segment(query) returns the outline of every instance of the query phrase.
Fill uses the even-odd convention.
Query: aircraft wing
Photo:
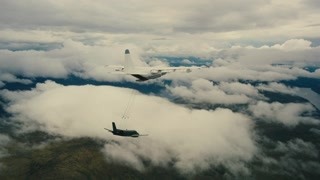
[[[191,67],[153,67],[151,68],[151,72],[158,73],[162,72],[166,73],[175,72],[191,72],[192,70],[204,68],[202,67],[193,66]]]
[[[106,130],[110,132],[114,132],[113,131],[106,128],[103,128]]]
[[[123,72],[124,68],[124,66],[118,65],[105,65],[106,68],[108,72],[112,73],[116,72],[115,73],[119,72]]]

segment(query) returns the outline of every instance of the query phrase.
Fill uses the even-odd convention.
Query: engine
[[[162,70],[152,69],[150,72],[153,74],[161,74]]]

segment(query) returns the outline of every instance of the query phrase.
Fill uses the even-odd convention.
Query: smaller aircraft
[[[113,135],[121,136],[132,137],[146,136],[148,135],[141,135],[135,130],[124,130],[118,129],[117,130],[116,125],[113,121],[112,124],[113,130],[110,130],[106,128],[103,129],[110,131],[109,132],[113,133]]]

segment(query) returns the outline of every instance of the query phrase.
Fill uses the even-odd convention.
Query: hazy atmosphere
[[[227,0],[192,0],[178,1],[115,0],[19,1],[2,0],[0,8],[0,179],[272,179],[319,179],[320,175],[320,34],[320,1],[312,0],[243,0],[238,2]],[[129,49],[134,66],[152,68],[152,73],[167,68],[185,68],[186,72],[177,71],[162,73],[161,77],[140,81],[129,74],[112,72],[112,68],[125,67],[125,49]],[[122,130],[137,130],[141,136],[136,138],[116,136],[103,128],[112,129],[112,121]]]

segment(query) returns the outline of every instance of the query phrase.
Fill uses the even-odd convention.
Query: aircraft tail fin
[[[113,131],[117,131],[116,125],[115,122],[112,122],[112,125]]]
[[[129,49],[126,49],[125,52],[125,58],[124,67],[124,71],[129,72],[133,70],[134,69],[134,65],[132,60],[131,57]]]

